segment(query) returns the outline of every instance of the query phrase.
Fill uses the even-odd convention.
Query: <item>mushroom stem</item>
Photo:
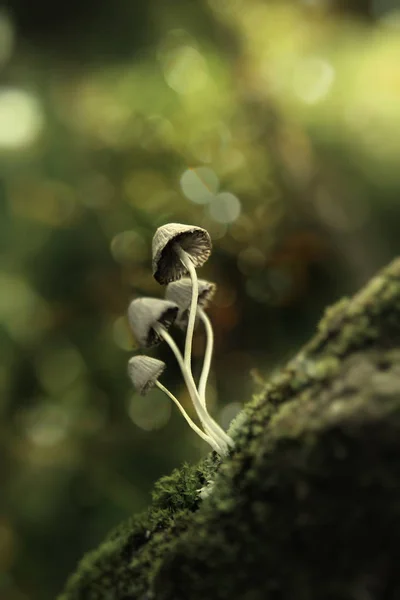
[[[188,321],[185,342],[184,359],[186,367],[191,371],[191,362],[192,344],[198,300],[198,280],[196,270],[190,257],[182,248],[179,244],[175,244],[174,249],[178,255],[182,263],[188,271],[192,282],[192,292],[191,301],[188,314]]]
[[[157,332],[167,343],[174,354],[179,365],[187,387],[192,401],[201,422],[206,432],[211,435],[220,447],[220,454],[227,454],[227,445],[234,446],[233,440],[226,433],[212,418],[208,413],[206,409],[201,402],[191,371],[187,369],[180,351],[172,337],[162,325],[156,323],[155,328]]]
[[[203,322],[206,332],[206,346],[202,370],[199,382],[199,386],[198,389],[201,402],[206,408],[206,388],[209,375],[212,357],[214,341],[214,337],[212,325],[210,320],[207,315],[203,309],[199,307],[198,312],[199,316]]]
[[[189,425],[200,437],[210,445],[219,454],[221,450],[217,444],[212,437],[209,436],[205,433],[195,424],[182,406],[178,400],[166,387],[157,380],[154,384],[162,391],[174,402]]]

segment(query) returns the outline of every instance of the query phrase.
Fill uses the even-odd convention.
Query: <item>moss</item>
[[[400,389],[399,362],[391,362],[384,375],[395,385],[377,396],[374,382],[382,373],[381,360],[390,361],[390,354],[372,350],[343,361],[343,389],[310,390],[276,410],[262,439],[253,442],[250,452],[243,452],[232,461],[221,466],[219,481],[213,494],[192,519],[190,525],[164,561],[154,580],[155,597],[164,600],[212,598],[311,598],[354,598],[371,584],[373,590],[385,589],[388,598],[395,598],[400,586],[398,572],[400,521],[399,485],[400,481],[400,393],[393,394],[393,387]],[[365,361],[369,366],[369,376],[360,387],[351,380],[351,373],[357,362],[360,369]]]
[[[274,376],[248,405],[232,426],[236,448],[221,464],[212,454],[197,466],[186,465],[156,483],[152,505],[147,513],[118,528],[99,549],[84,558],[59,600],[151,600],[225,600],[289,599],[293,600],[374,598],[397,599],[400,595],[398,564],[400,559],[400,294],[400,261],[395,261],[353,299],[345,299],[326,312],[315,336],[283,370]],[[202,502],[197,490],[211,479],[213,483],[211,492]]]
[[[133,518],[117,527],[97,550],[88,553],[82,560],[76,572],[70,578],[63,593],[59,596],[59,600],[104,600],[110,598],[124,599],[140,597],[148,589],[154,570],[170,544],[185,527],[188,514],[197,510],[200,502],[198,491],[219,468],[219,458],[213,453],[196,466],[184,464],[180,469],[175,469],[172,474],[161,478],[154,486],[151,509],[146,513]]]

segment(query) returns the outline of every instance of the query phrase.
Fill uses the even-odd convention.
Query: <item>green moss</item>
[[[259,600],[270,597],[291,598],[353,598],[362,581],[371,576],[388,590],[388,597],[392,599],[399,583],[396,562],[398,558],[397,542],[400,531],[399,509],[400,451],[398,442],[400,430],[400,393],[393,395],[393,388],[400,389],[399,362],[390,362],[390,354],[372,350],[343,361],[342,387],[308,391],[277,408],[264,434],[232,460],[222,465],[214,493],[192,518],[190,524],[156,572],[153,587],[157,600],[252,598]],[[365,361],[369,366],[369,375],[361,387],[352,385],[351,374],[357,364],[360,369]],[[381,362],[385,361],[385,379],[395,384],[377,397],[374,382],[382,375]],[[381,563],[387,570],[382,574]]]
[[[151,509],[144,514],[134,518],[118,526],[98,549],[87,554],[82,560],[75,574],[69,579],[64,593],[59,596],[59,600],[104,600],[110,598],[135,598],[145,593],[149,586],[154,571],[175,537],[185,529],[188,515],[197,510],[200,502],[198,490],[207,483],[211,476],[217,472],[219,465],[219,458],[213,453],[196,466],[184,465],[179,469],[175,469],[172,474],[161,478],[154,486]]]
[[[391,600],[400,597],[400,579],[398,574],[400,525],[400,261],[396,261],[353,299],[341,301],[326,313],[315,336],[283,370],[274,376],[247,406],[232,426],[236,448],[221,464],[212,454],[197,466],[185,465],[155,484],[152,505],[147,513],[119,527],[99,548],[84,558],[59,600],[204,600],[261,600],[272,598],[299,600],[348,600],[360,597],[383,597]],[[210,494],[201,502],[197,491],[212,479],[213,485]]]

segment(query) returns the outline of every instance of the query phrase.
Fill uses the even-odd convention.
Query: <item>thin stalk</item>
[[[182,263],[188,271],[191,279],[192,287],[192,294],[188,317],[188,321],[185,341],[184,360],[184,365],[187,371],[187,376],[191,381],[191,385],[193,392],[197,396],[200,406],[205,409],[206,418],[211,427],[212,431],[229,446],[234,447],[234,442],[226,433],[212,418],[208,413],[205,407],[205,399],[203,403],[200,397],[195,384],[192,371],[191,364],[192,343],[198,303],[198,280],[196,270],[190,257],[177,243],[175,249]],[[197,403],[192,399],[196,409]],[[187,386],[190,393],[189,385],[187,382]],[[200,418],[200,412],[197,411]]]
[[[214,440],[200,429],[192,420],[180,403],[176,397],[162,384],[156,380],[155,385],[162,391],[174,402],[185,419],[191,428],[205,441],[217,452],[220,453],[220,448]]]
[[[165,328],[158,324],[154,326],[157,332],[167,343],[174,354],[179,365],[195,409],[206,432],[212,436],[221,448],[220,454],[226,454],[227,450],[227,445],[233,446],[233,441],[219,425],[214,421],[200,401],[200,397],[195,384],[191,371],[187,369],[180,351],[172,337]]]
[[[198,389],[201,402],[206,408],[206,388],[209,375],[213,351],[214,342],[214,338],[212,324],[204,310],[200,306],[198,309],[198,313],[205,327],[206,333],[206,346],[202,370],[199,382],[199,386]]]
[[[190,257],[177,243],[175,249],[182,263],[188,271],[192,282],[192,295],[188,315],[188,321],[185,341],[184,360],[187,368],[191,373],[191,362],[192,344],[198,300],[198,280],[196,270]]]

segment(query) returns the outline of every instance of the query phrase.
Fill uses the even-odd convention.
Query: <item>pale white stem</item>
[[[211,322],[204,310],[200,307],[198,307],[198,314],[204,324],[206,331],[206,347],[202,370],[199,383],[198,391],[201,402],[207,412],[206,401],[206,388],[209,375],[213,351],[214,341],[214,336]],[[220,429],[224,434],[223,438],[229,446],[233,447],[234,443],[231,437],[221,428]]]
[[[180,351],[172,337],[163,326],[156,324],[155,328],[157,332],[167,343],[174,354],[179,365],[195,409],[206,432],[212,436],[220,447],[220,454],[226,454],[227,450],[227,445],[233,446],[233,441],[226,433],[210,416],[201,402],[191,371],[187,369]]]
[[[188,315],[188,321],[185,342],[184,359],[187,369],[191,371],[191,362],[192,344],[196,315],[198,300],[198,280],[196,270],[190,257],[177,243],[175,249],[182,263],[188,271],[191,279],[192,287],[192,295]]]
[[[191,363],[192,343],[198,303],[198,280],[196,270],[190,257],[179,245],[175,245],[175,249],[182,263],[188,271],[191,279],[192,287],[192,294],[188,317],[188,322],[185,341],[184,361],[184,365],[187,371],[187,376],[191,381],[191,385],[193,392],[197,397],[197,401],[192,400],[204,426],[208,423],[219,439],[229,446],[234,447],[234,442],[226,433],[212,418],[208,413],[200,397],[193,378]],[[197,407],[197,402],[205,411],[206,421],[204,424]],[[190,392],[189,384],[187,386]]]
[[[199,386],[198,389],[201,402],[206,408],[206,388],[209,375],[213,351],[214,339],[212,324],[207,315],[203,309],[199,307],[198,309],[198,313],[205,327],[206,333],[206,346],[202,370],[199,382]]]
[[[211,446],[216,452],[220,453],[220,448],[214,440],[214,439],[209,436],[202,431],[193,421],[182,406],[176,397],[162,384],[156,380],[155,385],[162,391],[174,402],[189,425],[195,432],[198,435]]]

